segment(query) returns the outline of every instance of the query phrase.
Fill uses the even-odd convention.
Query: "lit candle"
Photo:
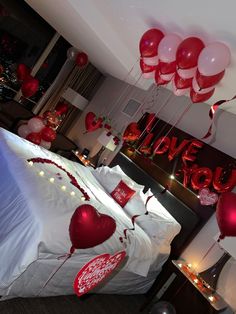
[[[216,301],[215,300],[215,297],[212,295],[207,298],[212,302]]]
[[[75,194],[75,192],[73,191],[69,194],[72,196],[76,195]]]
[[[85,201],[85,196],[81,196],[81,200],[84,201]]]
[[[61,188],[61,190],[65,191],[66,190],[66,186],[62,185]]]
[[[29,166],[33,166],[33,161],[30,161],[28,162]]]
[[[54,183],[55,179],[52,177],[48,180],[52,183]]]
[[[182,264],[180,263],[178,263],[179,268],[182,268]]]
[[[40,176],[44,176],[44,171],[40,171],[39,174]]]

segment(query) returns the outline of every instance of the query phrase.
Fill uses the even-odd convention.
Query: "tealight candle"
[[[29,166],[33,166],[33,161],[30,161],[28,162]]]
[[[40,171],[39,174],[40,176],[44,176],[44,171]]]
[[[72,196],[76,195],[75,194],[75,192],[73,191],[69,194]]]
[[[66,186],[62,185],[61,188],[61,190],[65,191],[66,190]]]
[[[81,196],[81,200],[84,201],[85,201],[85,196]]]
[[[54,183],[55,179],[52,177],[48,180],[52,183]]]

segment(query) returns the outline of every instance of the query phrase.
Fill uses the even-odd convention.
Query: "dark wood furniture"
[[[75,159],[73,159],[73,160],[78,162],[83,165],[87,167],[89,166],[93,168],[95,168],[95,166],[88,157],[84,157],[82,153],[78,150],[72,150],[73,155],[74,153]]]

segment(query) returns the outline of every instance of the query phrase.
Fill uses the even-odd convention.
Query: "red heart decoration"
[[[33,78],[32,76],[28,76],[23,82],[21,89],[23,96],[27,98],[31,97],[38,91],[39,87],[39,83],[38,79]]]
[[[92,112],[88,112],[86,115],[85,119],[85,123],[86,131],[88,132],[92,132],[96,130],[97,129],[102,127],[103,118],[99,117],[96,121],[96,115]]]
[[[135,122],[133,122],[129,124],[126,129],[123,135],[123,140],[126,141],[134,141],[138,139],[141,134],[141,132],[138,127],[138,124]]]
[[[111,217],[107,215],[99,213],[93,206],[86,204],[78,207],[75,211],[71,219],[69,229],[70,237],[73,247],[77,249],[84,249],[88,248],[93,247],[102,243],[108,239],[112,236],[116,229],[116,224],[115,220]]]
[[[199,193],[199,197],[201,205],[206,205],[206,206],[215,204],[218,200],[218,195],[216,193],[212,192],[207,188],[202,188],[204,189],[201,189]]]
[[[109,254],[102,254],[91,260],[86,264],[82,268],[77,275],[74,281],[74,291],[79,297],[84,294],[91,290],[100,283],[111,274],[113,270],[117,268],[124,259],[126,255],[126,251],[122,251],[117,253],[112,256]]]

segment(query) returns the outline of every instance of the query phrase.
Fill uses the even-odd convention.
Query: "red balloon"
[[[103,118],[100,117],[97,119],[95,114],[92,112],[88,112],[85,118],[85,122],[86,132],[92,132],[102,127]]]
[[[26,136],[26,138],[27,140],[37,145],[39,145],[41,141],[41,135],[42,134],[33,132],[29,134]]]
[[[225,70],[215,75],[211,76],[206,76],[202,75],[197,69],[196,78],[197,82],[199,86],[201,89],[208,88],[215,85],[220,82],[220,81],[223,77],[225,73]]]
[[[45,127],[41,132],[41,136],[44,141],[51,142],[54,140],[55,140],[56,136],[56,132],[51,128],[49,127]]]
[[[67,113],[69,107],[68,104],[67,104],[64,102],[60,102],[56,105],[55,110],[57,115],[59,115],[59,116]]]
[[[23,83],[21,87],[21,89],[23,96],[28,98],[33,96],[38,90],[39,86],[39,81],[31,76],[29,76]]]
[[[159,64],[156,68],[155,73],[155,81],[156,85],[164,85],[168,84],[169,81],[163,80],[160,76],[160,71]]]
[[[198,190],[200,189],[207,188],[211,183],[213,175],[212,170],[206,167],[202,167],[197,169],[196,169],[193,174],[191,179],[191,183],[194,190]]]
[[[161,74],[170,74],[175,72],[176,70],[176,61],[168,63],[163,62],[159,62],[159,69]]]
[[[80,67],[86,66],[88,63],[88,58],[87,54],[83,52],[79,52],[77,55],[76,60],[76,64]]]
[[[116,224],[115,220],[111,217],[107,215],[99,213],[93,206],[86,204],[78,207],[72,216],[70,223],[69,229],[70,239],[72,243],[72,247],[78,249],[84,249],[93,247],[98,245],[104,242],[112,236],[116,229]]]
[[[223,174],[223,168],[221,167],[217,167],[214,174],[213,186],[215,190],[219,193],[229,192],[230,191],[235,187],[236,183],[236,170],[234,169],[231,170],[231,174],[230,175],[227,179],[228,180],[224,182],[223,183],[221,179]]]
[[[129,124],[124,132],[123,136],[123,140],[126,141],[133,141],[137,140],[140,136],[141,135],[141,131],[140,131],[137,123],[135,122],[133,122]]]
[[[158,49],[159,44],[164,35],[160,30],[153,28],[154,29],[150,29],[143,34],[140,41],[139,46],[140,53],[142,57],[153,57],[157,55]]]
[[[177,89],[183,89],[188,88],[192,86],[192,78],[186,79],[182,79],[184,78],[180,77],[178,73],[176,71],[174,79],[175,85]]]
[[[217,221],[221,234],[220,239],[222,239],[226,236],[235,237],[236,235],[236,194],[232,192],[228,192],[221,194],[218,201],[216,211],[216,215]]]
[[[194,67],[197,66],[198,58],[200,53],[205,46],[203,42],[199,38],[195,37],[189,37],[182,41],[182,42],[178,47],[176,55],[176,59],[177,65],[180,69],[189,69]]]
[[[214,94],[215,88],[213,88],[210,92],[203,94],[196,93],[193,89],[191,89],[190,94],[191,99],[193,103],[203,102],[206,101]]]
[[[142,72],[143,73],[147,73],[155,71],[156,67],[157,66],[151,66],[144,63],[143,59],[140,59],[140,68]]]
[[[18,80],[23,81],[27,79],[30,75],[30,69],[24,64],[20,64],[17,66],[17,70],[16,71]]]

